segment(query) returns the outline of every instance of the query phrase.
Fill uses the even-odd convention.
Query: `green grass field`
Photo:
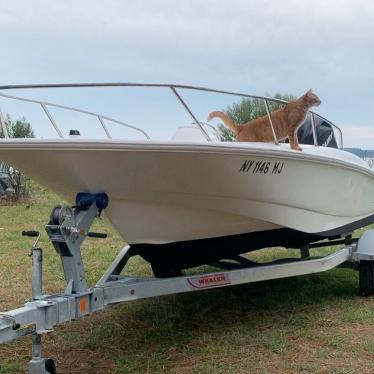
[[[56,358],[58,373],[256,373],[374,373],[374,297],[362,298],[357,296],[358,273],[347,269],[335,269],[326,273],[145,300],[115,306],[75,322],[57,327],[55,331],[44,337],[44,355]],[[43,232],[53,205],[60,203],[62,199],[35,185],[31,202],[0,207],[0,310],[4,311],[21,305],[31,295],[31,261],[28,255],[31,240],[20,235],[22,230],[35,229]],[[94,230],[109,233],[107,240],[88,239],[82,247],[89,285],[93,285],[123,245],[123,241],[103,218],[96,222]],[[30,356],[31,339],[28,337],[0,347],[0,374],[24,373]],[[44,292],[57,292],[65,286],[58,256],[44,234],[41,245],[44,249]],[[251,253],[249,257],[261,261],[276,257],[296,256],[297,252],[274,248]],[[139,259],[132,258],[128,270],[134,274],[151,274],[149,266]]]

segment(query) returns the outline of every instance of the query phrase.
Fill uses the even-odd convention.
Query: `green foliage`
[[[7,116],[7,118],[5,122],[8,127],[9,136],[13,138],[34,138],[35,136],[34,132],[31,127],[30,123],[27,121],[25,117],[23,117],[14,121],[13,122],[9,116]]]
[[[20,198],[28,197],[30,192],[29,186],[30,182],[29,178],[27,177],[20,171],[15,168],[0,161],[0,171],[8,177],[11,185],[12,194],[9,197],[16,201],[20,200]],[[31,125],[24,116],[16,120],[12,120],[8,114],[5,120],[5,124],[9,137],[14,138],[31,138],[35,137],[34,131],[32,129]],[[3,138],[4,136],[2,129],[0,131],[0,138]]]
[[[5,125],[7,129],[9,137],[12,138],[31,138],[35,137],[34,131],[32,129],[31,124],[27,121],[25,117],[22,117],[16,120],[12,120],[10,116],[8,115],[7,114],[5,121]],[[3,133],[2,128],[0,128],[0,138],[4,138],[4,134]]]
[[[235,141],[235,136],[232,131],[228,129],[225,125],[221,124],[218,124],[217,126],[217,130],[221,141],[227,141],[231,142]]]
[[[239,124],[245,123],[252,120],[263,116],[267,114],[265,105],[263,99],[242,98],[240,102],[229,105],[224,111],[233,121]],[[218,124],[218,133],[219,131],[221,141],[235,141],[235,137],[233,133],[222,124]],[[275,98],[288,101],[296,99],[294,95],[288,94],[282,94],[278,93],[274,95],[274,99]],[[269,102],[269,106],[270,112],[284,107],[284,104],[275,102]]]

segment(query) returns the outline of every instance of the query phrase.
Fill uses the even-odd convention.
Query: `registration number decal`
[[[284,168],[284,163],[282,162],[266,161],[260,161],[252,160],[248,159],[243,162],[239,169],[239,172],[245,173],[260,174],[280,174],[282,173]]]

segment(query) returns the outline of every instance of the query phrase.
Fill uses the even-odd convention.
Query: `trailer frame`
[[[105,234],[89,232],[94,220],[108,204],[108,197],[104,194],[78,193],[75,206],[57,205],[52,211],[50,220],[46,227],[46,231],[56,251],[60,255],[66,283],[65,291],[52,295],[44,294],[42,290],[42,249],[38,247],[40,235],[37,231],[22,232],[25,235],[37,238],[31,249],[33,264],[32,289],[32,298],[21,307],[0,314],[0,344],[15,340],[27,335],[33,335],[32,350],[32,358],[27,369],[30,374],[57,373],[53,359],[42,357],[42,334],[53,331],[55,326],[75,320],[103,309],[112,304],[166,295],[197,291],[302,275],[327,271],[338,266],[347,266],[360,271],[360,293],[365,296],[374,292],[374,230],[368,230],[358,239],[353,239],[349,236],[344,239],[311,244],[300,249],[301,257],[264,264],[254,263],[244,258],[238,260],[236,264],[222,262],[216,265],[223,268],[215,272],[166,278],[144,277],[130,277],[122,274],[130,255],[130,245],[125,245],[94,287],[87,287],[83,262],[81,255],[81,246],[86,237],[106,238]],[[311,257],[308,248],[344,244],[343,248],[331,254],[321,257]]]

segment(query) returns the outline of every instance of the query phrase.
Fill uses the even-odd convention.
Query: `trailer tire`
[[[359,264],[359,276],[360,294],[363,296],[368,296],[374,294],[374,261],[369,261],[361,260]]]
[[[45,368],[48,373],[52,374],[56,374],[56,366],[54,360],[51,358],[49,358],[45,360]]]

